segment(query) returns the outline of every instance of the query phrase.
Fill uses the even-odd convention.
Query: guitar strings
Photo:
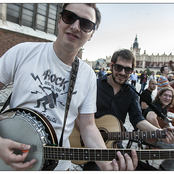
[[[58,147],[58,149],[54,149],[54,152],[52,149],[51,153],[49,150],[51,149],[47,149],[44,154],[44,156],[49,157],[55,156],[58,159],[63,159],[63,158],[67,159],[67,158],[72,160],[77,159],[75,160],[81,159],[82,161],[82,159],[86,160],[91,158],[92,159],[98,159],[102,160],[111,159],[117,158],[116,152],[119,151],[120,151],[123,153],[128,153],[131,157],[131,150],[112,150],[110,153],[110,150],[92,150],[92,152],[90,148],[90,150],[83,149],[72,149],[74,150],[64,149],[64,151],[61,147],[61,151]],[[137,153],[138,159],[170,159],[174,158],[174,151],[172,150],[163,150],[159,149],[161,150],[138,150]],[[73,151],[76,150],[75,152]]]

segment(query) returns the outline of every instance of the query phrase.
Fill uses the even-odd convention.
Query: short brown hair
[[[165,67],[169,67],[167,66],[163,66],[160,68],[160,72],[163,73]]]
[[[133,70],[136,65],[136,61],[135,57],[132,52],[133,51],[131,51],[127,49],[123,49],[121,50],[115,51],[111,59],[111,62],[116,63],[118,58],[118,56],[123,57],[121,58],[128,61],[132,61],[132,68]]]
[[[87,5],[93,8],[94,8],[96,16],[96,28],[94,29],[98,29],[99,26],[101,21],[101,14],[99,10],[96,5],[96,3],[84,3]],[[64,9],[71,3],[64,3],[64,4],[62,8]]]

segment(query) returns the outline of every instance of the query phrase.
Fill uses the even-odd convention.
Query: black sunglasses
[[[62,15],[62,20],[67,24],[72,24],[77,20],[79,19],[80,23],[80,28],[85,32],[92,32],[90,31],[95,30],[95,26],[96,24],[89,20],[84,18],[79,17],[79,16],[72,12],[68,10],[63,9],[63,11],[59,13]]]
[[[131,74],[133,70],[133,68],[127,67],[121,66],[123,65],[115,64],[112,62],[113,65],[115,69],[115,71],[121,72],[124,68],[126,74]]]

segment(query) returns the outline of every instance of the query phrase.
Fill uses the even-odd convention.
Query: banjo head
[[[48,127],[46,127],[47,122],[42,121],[42,119],[44,119],[37,115],[39,113],[33,113],[27,110],[20,111],[15,109],[15,111],[6,111],[6,112],[1,115],[3,115],[5,119],[1,120],[0,123],[0,136],[3,138],[10,139],[17,142],[27,144],[29,144],[31,147],[27,156],[24,162],[34,159],[38,160],[36,162],[30,170],[41,170],[43,169],[46,162],[44,159],[44,155],[43,146],[55,144],[57,142],[52,142],[52,136],[54,135],[50,135],[50,133],[48,129],[51,129]],[[0,170],[13,170],[10,166],[6,165],[0,158]],[[19,154],[23,153],[19,150],[15,150],[14,153]],[[10,115],[12,114],[8,112],[13,112],[13,117],[9,117],[6,115]]]

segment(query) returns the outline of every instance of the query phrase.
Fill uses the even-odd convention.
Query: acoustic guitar
[[[133,140],[144,139],[148,139],[165,138],[166,136],[165,132],[168,130],[147,131],[139,131],[125,132],[124,129],[122,122],[119,119],[112,115],[105,115],[103,116],[95,119],[95,121],[96,125],[100,132],[102,136],[104,141],[107,148],[116,148],[116,145],[118,141],[125,140]],[[69,138],[71,147],[76,147],[80,148],[85,147],[82,139],[78,130],[74,127],[74,128]],[[83,164],[88,161],[71,161],[75,164],[79,165]]]
[[[117,149],[81,148],[66,148],[57,146],[58,142],[56,134],[51,124],[42,114],[30,109],[24,108],[13,108],[15,109],[10,109],[6,111],[0,115],[0,137],[5,138],[11,139],[18,142],[28,144],[31,146],[29,153],[25,161],[28,161],[32,159],[36,159],[37,161],[30,170],[54,170],[58,163],[58,160],[96,161],[110,161],[114,159],[118,160],[116,155]],[[159,159],[174,159],[174,150],[170,150],[166,149],[167,150],[137,150],[137,155],[139,160],[143,160],[152,159],[150,160]],[[6,171],[9,170],[13,170],[11,167],[7,165],[0,158],[0,170]],[[127,149],[127,150],[119,150],[122,154],[127,153],[131,156],[131,150]],[[20,154],[23,152],[18,151],[14,151],[15,154]]]
[[[167,118],[168,122],[172,123],[171,124],[171,126],[174,126],[174,113],[170,112],[167,113]],[[169,127],[169,123],[165,123],[160,117],[157,117],[158,122],[160,127],[162,128]]]
[[[157,117],[157,118],[159,125],[162,129],[165,128],[170,127],[169,124],[170,123],[166,123],[159,117]],[[157,139],[146,139],[146,142],[149,143],[153,143],[159,140]],[[174,121],[171,119],[167,117],[168,122],[172,123],[171,124],[171,126],[174,126]],[[173,131],[174,130],[170,131],[173,132]],[[158,136],[158,138],[159,138],[159,137]]]

